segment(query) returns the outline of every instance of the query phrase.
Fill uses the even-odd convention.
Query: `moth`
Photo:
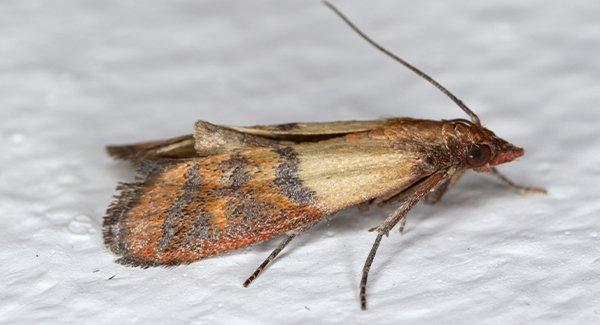
[[[248,287],[293,239],[325,218],[347,207],[374,204],[394,204],[397,208],[386,220],[371,230],[377,236],[364,266],[360,288],[360,302],[363,309],[367,307],[366,288],[369,271],[381,241],[395,227],[404,230],[409,210],[423,199],[434,204],[469,170],[492,173],[504,184],[522,193],[544,193],[542,189],[517,185],[501,174],[495,167],[524,155],[524,150],[498,137],[491,131],[483,127],[478,116],[453,94],[425,73],[387,50],[367,36],[334,6],[325,1],[327,6],[364,39],[379,50],[425,79],[451,98],[471,118],[439,121],[406,118],[322,123],[297,123],[247,127],[221,126],[202,121],[196,122],[193,134],[165,140],[107,147],[110,156],[132,161],[137,166],[138,176],[134,182],[120,184],[114,201],[109,207],[103,223],[103,237],[108,248],[119,257],[118,262],[125,265],[141,267],[171,266],[191,263],[215,255],[246,247],[283,236],[283,240],[243,285]]]

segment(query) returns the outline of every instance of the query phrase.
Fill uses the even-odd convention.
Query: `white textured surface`
[[[404,238],[394,233],[383,244],[372,271],[369,289],[370,311],[360,313],[357,299],[360,270],[375,236],[366,230],[380,222],[388,211],[374,209],[365,214],[349,209],[298,240],[249,290],[240,285],[270,251],[274,242],[180,268],[140,270],[118,266],[102,245],[100,224],[117,182],[132,177],[129,167],[106,158],[103,145],[187,134],[197,118],[219,123],[243,124],[376,118],[384,116],[439,118],[464,117],[445,97],[359,40],[318,1],[52,1],[8,0],[0,2],[0,269],[0,323],[66,323],[303,323],[310,320],[325,323],[459,322],[464,323],[598,323],[600,319],[600,128],[600,1],[547,1],[338,1],[338,5],[373,37],[433,75],[464,99],[497,134],[529,150],[525,158],[501,169],[520,182],[548,187],[551,195],[521,197],[503,189],[488,175],[470,175],[438,205],[414,208]]]

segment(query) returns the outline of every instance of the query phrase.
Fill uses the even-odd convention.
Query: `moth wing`
[[[140,160],[149,159],[153,160],[160,159],[172,159],[191,158],[197,156],[196,152],[194,148],[195,141],[192,135],[186,135],[178,137],[164,140],[142,142],[133,144],[119,145],[110,145],[106,147],[107,153],[112,157],[129,160]]]
[[[195,123],[194,134],[164,140],[152,141],[123,145],[111,145],[107,146],[107,151],[109,155],[117,158],[136,161],[146,160],[179,159],[210,156],[226,152],[235,149],[249,147],[270,147],[281,143],[281,141],[261,137],[241,132],[228,127],[216,125],[203,121],[199,121]]]
[[[202,120],[196,122],[194,134],[196,153],[200,156],[207,156],[226,152],[236,149],[250,147],[271,147],[309,142],[316,142],[344,136],[352,133],[365,132],[378,128],[382,128],[393,123],[393,119],[386,120],[356,121],[313,123],[296,123],[273,125],[267,125],[247,127],[229,126],[218,126]]]
[[[304,226],[347,207],[389,193],[407,188],[423,177],[425,169],[415,167],[414,157],[399,153],[388,147],[336,139],[318,144],[304,144],[269,148],[259,147],[239,149],[229,153],[169,162],[152,163],[142,168],[146,174],[139,182],[122,184],[117,199],[109,209],[104,221],[104,238],[108,248],[121,257],[119,261],[124,264],[140,266],[174,265],[196,261],[208,256],[234,250],[265,241],[291,230]]]
[[[121,159],[136,160],[149,159],[153,160],[164,159],[175,159],[201,157],[223,153],[234,149],[248,147],[270,147],[283,144],[320,141],[358,132],[363,132],[386,126],[392,123],[395,119],[386,120],[354,121],[311,123],[296,123],[273,125],[267,125],[247,127],[229,126],[220,126],[201,120],[196,122],[193,135],[187,135],[165,140],[153,141],[124,145],[113,145],[106,147],[109,155]]]
[[[200,156],[207,156],[219,154],[242,148],[255,147],[273,147],[279,145],[285,145],[286,143],[276,139],[267,138],[240,131],[232,127],[217,125],[201,120],[196,122],[194,130],[194,145],[196,153]]]
[[[103,228],[105,243],[112,251],[121,257],[118,261],[123,264],[145,267],[189,263],[211,255],[230,251],[264,241],[290,230],[306,225],[324,216],[325,211],[319,208],[315,202],[309,200],[309,192],[305,200],[296,201],[288,196],[277,186],[291,180],[276,174],[281,156],[266,148],[254,148],[245,153],[234,153],[182,160],[146,162],[141,168],[143,174],[138,182],[123,184],[118,188],[120,192],[108,211]]]
[[[398,119],[381,119],[379,120],[349,121],[321,122],[305,123],[293,123],[270,125],[260,125],[247,127],[229,126],[227,127],[242,133],[271,139],[284,140],[296,142],[317,141],[345,135],[352,133],[369,131],[378,128],[386,127]]]

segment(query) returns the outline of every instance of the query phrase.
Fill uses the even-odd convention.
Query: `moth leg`
[[[442,199],[446,192],[455,186],[465,173],[465,169],[461,169],[463,170],[449,171],[449,176],[434,187],[425,197],[425,202],[429,204],[434,204],[438,202]],[[401,202],[405,200],[408,195],[404,192],[398,192],[393,195],[377,198],[374,202],[381,206],[392,204],[397,202]]]
[[[362,277],[360,285],[360,291],[361,309],[366,311],[367,307],[366,292],[366,287],[369,273],[377,251],[379,247],[384,234],[379,232],[369,254],[362,271]]]
[[[294,238],[314,225],[315,223],[289,232],[288,232],[285,237],[267,258],[263,262],[249,278],[244,282],[243,286],[247,288],[254,282],[267,267],[283,250]]]
[[[513,182],[507,177],[500,172],[496,167],[492,167],[491,171],[492,175],[496,176],[501,182],[505,186],[514,190],[518,193],[522,195],[531,194],[547,194],[547,190],[542,188],[536,187],[532,187],[524,186],[517,184]]]
[[[360,290],[361,310],[367,310],[366,287],[368,280],[369,272],[382,239],[384,235],[388,236],[389,232],[398,222],[403,221],[400,227],[402,233],[405,226],[407,213],[414,204],[406,203],[399,208],[378,227],[374,229],[377,230],[378,234],[369,254],[363,268],[360,286]]]
[[[399,231],[402,235],[403,234],[406,226],[407,220],[408,218],[406,217],[402,219],[402,223],[400,224]]]
[[[433,189],[430,193],[425,196],[425,202],[429,204],[435,204],[439,202],[447,192],[449,190],[455,186],[464,174],[465,170],[458,170],[450,177],[446,179]]]
[[[360,298],[362,311],[367,309],[366,288],[368,280],[369,272],[382,239],[384,235],[388,236],[390,230],[394,228],[398,223],[402,221],[400,228],[403,229],[405,225],[407,215],[411,208],[418,202],[433,188],[448,177],[448,171],[439,171],[413,186],[402,193],[404,199],[400,207],[391,215],[378,227],[374,229],[378,233],[367,259],[364,265],[362,275],[360,286]]]

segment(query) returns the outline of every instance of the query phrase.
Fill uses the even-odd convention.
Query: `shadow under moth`
[[[403,232],[409,210],[422,199],[434,204],[470,169],[494,174],[506,185],[522,193],[545,192],[541,189],[516,185],[500,173],[495,166],[512,161],[524,154],[524,150],[509,143],[482,126],[477,115],[449,91],[423,72],[382,47],[367,36],[330,3],[324,2],[350,27],[373,46],[425,79],[447,95],[470,117],[470,121],[462,119],[437,121],[407,118],[323,123],[298,123],[249,127],[219,126],[202,121],[196,122],[193,134],[166,140],[108,147],[109,155],[131,161],[137,166],[138,176],[134,182],[119,184],[116,198],[109,208],[103,224],[103,235],[107,247],[119,257],[118,262],[126,265],[143,267],[170,266],[191,263],[210,256],[254,245],[283,235],[284,239],[243,285],[249,286],[259,275],[294,238],[328,216],[348,207],[372,204],[394,204],[397,208],[385,221],[371,231],[377,235],[364,267],[360,287],[361,308],[366,309],[366,286],[370,268],[381,241],[396,225]]]

